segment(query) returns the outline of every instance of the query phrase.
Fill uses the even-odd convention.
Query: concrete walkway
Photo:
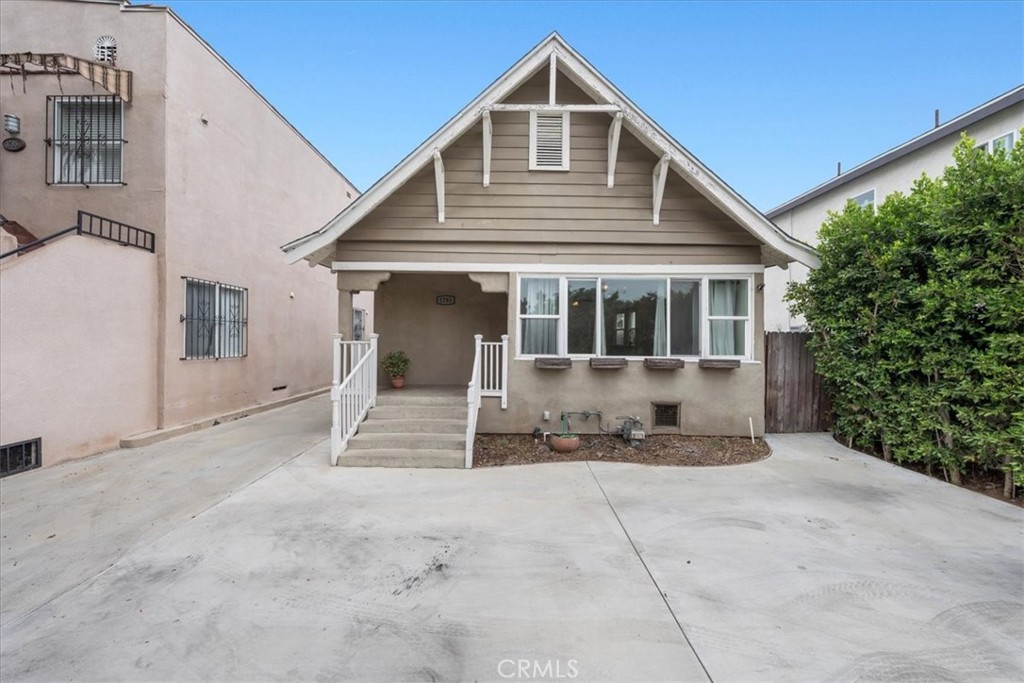
[[[1022,680],[1024,671],[1024,511],[843,450],[826,435],[772,437],[775,454],[764,463],[728,468],[656,468],[606,463],[569,463],[467,471],[354,469],[327,467],[328,401],[321,397],[166,442],[16,476],[0,481],[0,677],[4,682],[72,680],[556,680],[793,680]]]

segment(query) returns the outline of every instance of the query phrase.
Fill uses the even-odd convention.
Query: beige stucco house
[[[935,178],[953,161],[952,151],[963,135],[968,135],[987,150],[1012,148],[1024,126],[1024,84],[949,121],[934,128],[827,181],[768,211],[766,215],[788,234],[810,244],[817,244],[817,233],[830,211],[841,212],[849,201],[864,205],[880,203],[892,192],[908,192],[923,173]],[[801,317],[791,315],[783,298],[789,282],[804,282],[809,269],[798,262],[791,269],[769,268],[765,274],[765,298],[766,330],[801,329],[805,323]]]
[[[463,437],[451,436],[452,465],[459,464],[454,451],[470,447],[474,431],[504,433],[559,430],[562,412],[591,413],[591,419],[573,418],[575,431],[593,431],[616,424],[617,416],[634,415],[659,431],[717,435],[761,434],[764,425],[763,308],[762,282],[765,267],[795,261],[816,265],[814,250],[781,231],[657,125],[556,33],[534,48],[377,183],[319,230],[283,246],[290,260],[322,265],[338,276],[341,331],[348,338],[352,292],[374,290],[378,353],[402,349],[412,358],[408,381],[412,386],[461,387]],[[344,376],[339,377],[336,450],[356,445],[363,456],[373,440],[392,456],[402,439],[382,436],[371,409],[365,427],[357,424],[371,404],[347,394]],[[396,434],[429,426],[422,422],[395,426]]]
[[[190,424],[307,393],[329,385],[328,337],[337,327],[335,281],[324,269],[289,268],[276,247],[295,233],[293,226],[323,223],[358,195],[352,184],[204,40],[168,8],[113,1],[7,0],[0,4],[2,68],[0,100],[8,141],[0,152],[0,214],[42,238],[83,222],[83,229],[49,241],[45,247],[0,259],[0,446],[42,438],[42,465],[111,448],[128,436]],[[120,245],[141,238],[145,248]]]

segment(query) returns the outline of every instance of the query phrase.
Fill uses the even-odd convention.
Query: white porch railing
[[[470,380],[467,386],[467,418],[465,468],[472,468],[473,450],[478,415],[482,396],[500,397],[502,410],[507,408],[508,365],[508,335],[502,335],[501,342],[483,342],[481,334],[474,335],[475,348]]]
[[[482,367],[481,356],[483,342],[482,335],[478,334],[475,337],[475,351],[470,380],[467,387],[467,419],[465,461],[465,465],[467,469],[472,467],[473,457],[473,451],[476,429],[477,419],[481,401],[481,371]]]
[[[507,409],[508,359],[508,334],[501,336],[501,342],[478,342],[482,348],[481,388],[480,395],[485,396],[501,397],[501,409]]]
[[[331,464],[336,465],[347,444],[368,412],[376,403],[377,387],[377,335],[373,334],[368,341],[343,341],[342,335],[338,334],[333,337],[333,373],[331,393],[332,407],[331,452]]]

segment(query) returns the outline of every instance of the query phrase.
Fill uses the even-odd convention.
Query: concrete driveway
[[[0,481],[0,677],[4,681],[387,680],[1020,681],[1024,673],[1024,511],[849,452],[824,435],[773,436],[774,455],[764,463],[728,468],[655,468],[607,463],[572,463],[464,471],[329,468],[326,463],[327,400],[321,397],[163,443],[13,477]]]

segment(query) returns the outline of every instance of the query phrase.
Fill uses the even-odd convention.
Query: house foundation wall
[[[761,362],[745,363],[736,369],[700,369],[695,362],[679,370],[651,370],[644,367],[642,360],[630,361],[625,368],[609,370],[591,368],[587,360],[574,361],[573,367],[563,370],[537,369],[532,360],[510,361],[508,409],[502,410],[498,399],[484,398],[478,421],[478,433],[530,433],[536,426],[547,432],[560,432],[560,415],[563,411],[578,412],[589,411],[602,413],[601,428],[610,429],[622,424],[616,417],[626,415],[638,416],[651,434],[653,429],[653,403],[679,404],[679,427],[675,429],[658,428],[657,433],[720,436],[750,436],[750,417],[756,437],[764,435],[764,367]],[[588,420],[572,416],[572,431],[578,433],[598,433],[598,419],[594,416]],[[550,411],[550,420],[543,420],[544,411]]]

